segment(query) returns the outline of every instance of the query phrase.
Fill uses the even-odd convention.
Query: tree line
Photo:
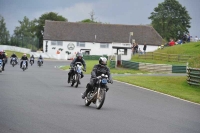
[[[26,16],[24,16],[23,20],[19,20],[19,26],[15,27],[14,32],[14,33],[11,37],[8,30],[7,30],[5,21],[3,16],[0,15],[0,45],[6,45],[19,46],[24,47],[24,45],[29,48],[31,47],[33,50],[33,45],[35,49],[42,48],[43,46],[43,36],[45,20],[60,21],[69,21],[64,17],[54,12],[50,12],[48,13],[43,14],[37,19],[31,20]],[[189,28],[191,27],[190,24],[191,17],[189,16],[188,12],[185,7],[184,7],[176,0],[166,0],[163,2],[158,4],[158,6],[154,8],[154,10],[151,14],[148,19],[152,20],[151,24],[157,32],[161,35],[163,39],[168,40],[171,38],[176,40],[182,38],[184,34],[188,33]],[[103,23],[95,21],[94,15],[95,15],[93,10],[90,14],[91,19],[85,19],[78,22],[91,23]],[[34,45],[38,44],[38,46]]]

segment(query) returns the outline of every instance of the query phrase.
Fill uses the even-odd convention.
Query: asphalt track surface
[[[23,72],[19,67],[19,65],[13,67],[7,63],[4,73],[0,73],[0,133],[200,133],[200,105],[188,102],[178,99],[129,85],[115,81],[112,85],[109,85],[110,89],[107,94],[105,102],[103,106],[100,110],[96,109],[94,104],[92,104],[88,107],[84,106],[84,102],[81,98],[81,94],[85,89],[86,83],[89,81],[90,75],[86,75],[81,81],[81,84],[78,88],[72,87],[67,83],[67,71],[61,70],[54,66],[57,66],[69,64],[69,61],[45,61],[43,66],[40,68],[35,64],[32,66],[29,65],[29,69]]]

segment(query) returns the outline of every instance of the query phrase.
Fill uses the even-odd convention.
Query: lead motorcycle
[[[106,75],[102,74],[102,75],[97,77],[96,79],[96,83],[95,84],[93,90],[88,93],[84,100],[85,102],[85,106],[89,106],[91,103],[96,104],[96,108],[99,109],[103,106],[106,96],[107,88],[107,83],[109,83],[108,76],[109,75]]]
[[[77,88],[80,82],[82,69],[82,63],[80,62],[76,62],[74,67],[72,68],[70,69],[72,69],[72,73],[70,78],[71,86],[74,86],[74,84],[76,88]]]

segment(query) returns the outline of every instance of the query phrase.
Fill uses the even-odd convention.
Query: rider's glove
[[[111,79],[109,79],[108,82],[109,83],[113,84],[113,80]]]
[[[86,72],[86,69],[85,68],[82,70]]]

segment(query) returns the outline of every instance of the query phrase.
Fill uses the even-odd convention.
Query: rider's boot
[[[86,90],[82,95],[82,99],[83,99],[87,96],[88,92],[90,92],[92,90],[92,86],[88,83],[86,87],[87,89]]]
[[[68,73],[68,83],[70,83],[70,75]]]

